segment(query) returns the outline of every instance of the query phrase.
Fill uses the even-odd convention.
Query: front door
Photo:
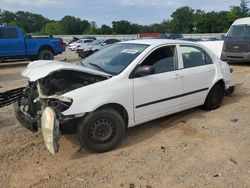
[[[134,103],[135,123],[141,123],[161,117],[175,112],[179,111],[182,101],[181,96],[183,92],[183,82],[182,71],[178,69],[178,62],[177,57],[176,46],[164,46],[156,49],[146,57],[140,65],[141,66],[146,65],[153,66],[155,70],[155,73],[151,75],[135,78],[134,79]]]

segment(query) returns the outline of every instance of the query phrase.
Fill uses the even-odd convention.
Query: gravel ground
[[[61,149],[56,155],[49,154],[44,145],[40,132],[32,134],[16,122],[12,106],[0,108],[0,187],[92,187],[97,188],[104,187],[147,188],[170,187],[250,187],[250,88],[250,63],[230,65],[234,70],[234,76],[236,84],[236,93],[232,96],[226,97],[221,107],[214,111],[206,112],[199,108],[189,110],[144,124],[128,130],[125,139],[118,148],[110,152],[102,154],[93,154],[81,148],[74,135],[69,135],[61,137]],[[0,65],[0,92],[25,85],[26,80],[19,75],[25,67],[27,61],[21,61]],[[77,56],[70,51],[55,58],[60,60],[75,61],[79,60]]]

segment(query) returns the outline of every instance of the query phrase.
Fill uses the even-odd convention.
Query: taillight
[[[61,48],[65,48],[65,44],[61,38],[59,41]]]

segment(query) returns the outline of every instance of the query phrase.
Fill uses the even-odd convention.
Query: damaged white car
[[[83,60],[77,65],[55,61],[37,61],[30,63],[22,75],[30,80],[27,86],[18,90],[10,91],[8,101],[13,97],[18,100],[14,105],[17,118],[21,124],[33,132],[41,128],[47,149],[53,154],[58,152],[60,134],[70,129],[76,133],[81,145],[87,149],[96,152],[105,152],[114,149],[122,139],[127,128],[155,119],[191,108],[199,106],[203,106],[206,110],[212,110],[218,108],[222,102],[225,93],[229,93],[233,90],[232,77],[231,71],[227,63],[223,62],[208,49],[200,44],[185,41],[154,39],[148,40],[139,40],[117,43],[98,52]]]

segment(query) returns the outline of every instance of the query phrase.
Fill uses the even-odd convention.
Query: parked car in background
[[[85,39],[79,39],[79,40],[68,45],[68,48],[73,51],[76,51],[77,48],[82,47],[84,49],[86,46],[87,45],[93,42],[95,40],[91,39],[87,39],[83,38]]]
[[[78,37],[74,37],[70,40],[66,40],[66,42],[65,42],[67,46],[72,43],[77,41],[81,39],[89,39],[96,40],[96,37],[88,36],[87,37],[83,37],[79,38]]]
[[[18,100],[14,105],[16,116],[19,122],[30,130],[35,132],[41,127],[46,147],[53,154],[58,152],[60,132],[64,133],[64,128],[72,128],[77,134],[80,144],[87,149],[96,152],[105,152],[111,150],[117,146],[123,138],[126,129],[161,117],[195,107],[200,106],[207,110],[213,110],[218,108],[222,102],[226,91],[233,87],[230,67],[207,48],[200,44],[186,41],[172,40],[153,39],[149,40],[135,40],[118,43],[107,47],[81,61],[78,65],[55,61],[39,61],[30,63],[22,75],[30,80],[25,88],[19,88],[20,96],[12,94],[18,91],[12,91],[2,94],[2,103]]]
[[[166,34],[161,34],[160,37],[157,38],[161,39],[179,39],[183,38],[183,35],[179,34],[178,34],[164,33]]]
[[[47,60],[53,60],[55,55],[61,54],[61,53],[65,51],[65,45],[63,41],[64,40],[60,38],[48,37],[33,37],[29,35],[25,36],[24,35],[20,28],[12,26],[0,26],[0,59],[5,60],[3,59],[24,58],[28,58],[32,60],[40,59]]]
[[[66,43],[67,46],[72,43],[78,41],[80,39],[77,37],[73,37],[72,39],[67,42]]]
[[[228,32],[225,36],[224,39],[224,43],[222,51],[221,58],[223,61],[232,62],[250,62],[250,17],[246,17],[248,18],[243,18],[235,20],[235,21],[230,28]]]
[[[189,41],[196,42],[202,41],[201,38],[181,38],[177,40]]]
[[[84,58],[104,48],[109,45],[119,42],[121,41],[117,39],[100,39],[98,40],[97,40],[88,45],[85,49],[81,50],[82,49],[77,50],[78,55],[83,58]]]

